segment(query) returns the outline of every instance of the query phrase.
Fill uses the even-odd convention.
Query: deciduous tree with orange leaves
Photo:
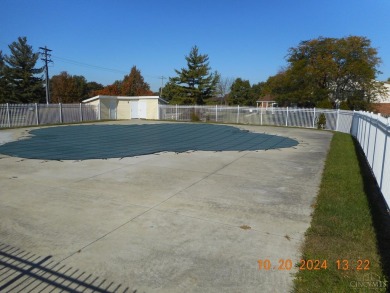
[[[150,89],[149,84],[145,82],[143,77],[141,74],[140,70],[137,69],[136,66],[133,66],[129,74],[125,75],[122,81],[116,81],[112,84],[107,86],[101,90],[95,91],[95,95],[105,95],[120,96],[118,95],[127,96],[146,96],[154,94]]]

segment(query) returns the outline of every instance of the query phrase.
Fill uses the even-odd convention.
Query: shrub
[[[191,114],[191,120],[192,122],[196,122],[200,121],[200,117],[199,116],[196,112],[195,109]]]
[[[326,117],[324,113],[322,113],[317,117],[316,121],[317,127],[317,129],[325,129],[326,123]]]

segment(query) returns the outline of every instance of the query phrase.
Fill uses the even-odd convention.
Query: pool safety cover
[[[299,143],[295,140],[285,137],[260,133],[254,133],[234,127],[225,125],[179,123],[164,124],[120,125],[84,125],[49,127],[29,131],[30,137],[0,145],[0,154],[31,159],[60,160],[75,160],[100,159],[130,157],[165,152],[208,151],[243,151],[264,150],[293,147]]]

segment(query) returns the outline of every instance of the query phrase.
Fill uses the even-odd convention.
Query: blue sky
[[[5,54],[9,53],[7,46],[21,36],[26,36],[30,45],[36,50],[41,46],[46,46],[52,50],[54,64],[49,68],[50,76],[65,71],[73,75],[84,75],[88,81],[95,81],[106,85],[121,79],[135,64],[153,90],[157,91],[161,83],[161,76],[170,77],[175,76],[174,70],[187,66],[184,57],[194,45],[198,46],[201,53],[208,54],[211,68],[221,73],[223,77],[248,79],[252,84],[262,81],[275,74],[286,64],[285,57],[290,47],[297,46],[301,41],[320,37],[342,37],[352,35],[365,36],[371,40],[383,62],[379,69],[383,72],[377,79],[384,80],[390,77],[390,0],[330,0],[326,1],[308,0],[210,0],[186,1],[168,0],[162,1],[142,0],[136,1],[126,0],[0,0],[0,48]]]

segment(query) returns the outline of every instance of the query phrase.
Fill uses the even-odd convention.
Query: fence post
[[[39,118],[38,105],[39,104],[35,103],[35,107],[36,119],[36,124],[39,125]]]
[[[260,110],[261,122],[260,120],[262,126],[263,124],[263,105],[260,109]]]
[[[368,124],[366,120],[367,120],[367,114],[368,113],[364,112],[364,120],[363,118],[364,123],[364,127],[363,142],[362,149],[365,154],[366,158],[367,157],[367,153],[365,151],[366,147],[366,143],[367,135],[366,136],[367,130],[367,124]]]
[[[377,114],[376,119],[377,117],[376,121],[375,134],[374,146],[373,151],[371,167],[373,171],[374,169],[374,163],[376,148],[377,137],[378,127],[380,114],[381,113]]]
[[[383,190],[382,191],[383,186],[383,177],[385,166],[386,157],[387,149],[387,141],[390,135],[389,133],[390,129],[390,118],[387,119],[387,124],[385,132],[385,142],[383,156],[382,166],[381,175],[380,188],[382,192]]]
[[[240,107],[238,104],[237,109],[237,122],[236,122],[238,125],[239,121],[239,117]]]
[[[361,146],[362,146],[362,132],[363,124],[362,120],[363,122],[362,116],[363,116],[361,111],[357,111],[356,113],[358,113],[358,129],[359,135],[358,140]],[[363,147],[362,148],[363,150]]]
[[[355,128],[355,123],[356,119],[355,112],[353,109],[352,118],[351,124],[350,131],[349,130],[350,134],[356,138],[356,136],[354,136]]]
[[[59,113],[60,123],[62,123],[62,106],[60,102],[59,104]]]
[[[288,109],[289,109],[287,106],[286,111],[286,128],[288,125],[288,118],[289,113]]]
[[[80,103],[80,121],[83,122],[83,118],[82,107],[82,103]]]
[[[176,120],[178,120],[178,106],[176,103],[175,108],[175,112]]]
[[[364,116],[362,111],[358,111],[359,115],[359,132],[360,130],[359,137],[359,142],[362,147],[362,151],[363,149],[363,139],[364,139],[363,135],[363,131],[364,121],[363,116]]]
[[[368,154],[370,144],[370,140],[372,121],[372,117],[373,113],[371,111],[369,119],[369,123],[367,123],[369,128],[368,131],[367,141],[366,152],[366,157]]]
[[[339,121],[339,115],[340,109],[337,109],[336,125],[336,127],[335,131],[338,131]]]
[[[313,108],[313,121],[312,125],[313,123],[313,128],[315,128],[315,124],[316,112],[316,108]]]
[[[6,103],[7,118],[8,120],[8,127],[11,127],[11,121],[10,114],[9,103]]]
[[[215,121],[216,122],[218,122],[218,106],[216,103],[216,113],[215,118],[216,116]]]

